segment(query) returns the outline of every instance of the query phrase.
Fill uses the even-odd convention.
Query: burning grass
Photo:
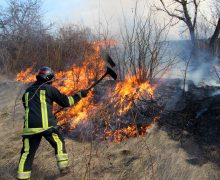
[[[129,138],[134,137],[142,136],[146,135],[148,131],[153,125],[153,123],[157,122],[159,120],[159,116],[156,116],[153,120],[153,122],[152,123],[147,125],[143,125],[139,127],[135,124],[131,124],[126,128],[118,129],[114,131],[105,129],[104,133],[105,137],[105,139],[112,141],[116,143],[119,143],[124,140]]]
[[[147,133],[147,129],[150,127],[149,122],[142,123],[137,126],[136,119],[141,119],[148,118],[153,119],[158,118],[158,112],[148,117],[149,112],[138,112],[140,108],[137,108],[140,106],[144,109],[148,110],[148,108],[140,102],[147,102],[151,103],[151,100],[153,100],[155,87],[151,85],[148,81],[142,82],[135,76],[127,75],[124,81],[117,82],[112,89],[112,91],[106,92],[100,96],[105,96],[104,100],[96,102],[93,100],[96,93],[94,90],[90,92],[86,98],[82,99],[79,103],[72,107],[60,112],[57,114],[58,124],[63,125],[68,123],[68,129],[71,130],[75,129],[80,125],[88,123],[87,121],[96,122],[97,117],[99,117],[104,104],[108,104],[108,117],[104,116],[97,120],[103,122],[97,129],[102,129],[101,133],[103,138],[116,142],[120,142],[124,139],[131,137],[135,137],[139,135],[143,135]],[[92,54],[87,54],[85,59],[81,66],[73,65],[68,71],[60,71],[55,73],[56,80],[52,84],[66,95],[70,95],[82,89],[88,88],[91,83],[99,78],[105,71],[105,65],[104,61],[100,55],[100,48],[103,43],[98,43],[94,43],[94,50]],[[22,71],[17,74],[17,80],[26,83],[30,83],[35,81],[35,74],[32,66],[25,71]],[[61,108],[55,104],[54,112]],[[123,122],[118,126],[118,121]],[[109,119],[109,123],[105,123],[107,119]],[[112,43],[114,42],[110,41],[108,42]]]
[[[138,78],[135,76],[130,76],[128,75],[125,79],[125,80],[116,84],[115,90],[113,94],[113,98],[110,100],[115,103],[114,104],[115,109],[117,109],[117,110],[120,115],[125,113],[129,111],[132,107],[132,105],[134,101],[139,99],[142,97],[147,96],[147,98],[152,98],[154,93],[154,87],[150,85],[151,84],[147,81],[143,82],[144,83],[139,83]]]

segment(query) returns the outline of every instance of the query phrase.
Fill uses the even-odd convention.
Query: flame
[[[93,49],[92,53],[87,53],[83,62],[81,66],[72,65],[69,69],[70,70],[55,72],[56,79],[52,84],[63,93],[67,95],[72,95],[82,89],[86,89],[96,80],[102,75],[104,74],[106,70],[104,60],[100,57],[101,51],[101,47],[108,45],[115,45],[117,41],[111,40],[103,42],[103,41],[98,42],[94,42],[92,45]],[[113,112],[115,112],[119,116],[126,114],[132,107],[134,102],[139,99],[143,97],[148,98],[153,98],[155,88],[148,81],[142,82],[135,76],[127,75],[125,80],[117,83],[113,94],[109,94],[108,98],[114,106]],[[61,125],[66,124],[70,124],[70,129],[74,129],[81,123],[83,123],[89,120],[89,114],[96,110],[98,111],[101,107],[101,103],[98,104],[93,101],[94,97],[94,92],[90,91],[87,97],[84,98],[75,105],[62,111],[57,114],[58,124]],[[107,139],[111,139],[115,142],[118,143],[125,139],[131,137],[135,137],[139,135],[145,135],[150,125],[145,125],[137,129],[136,125],[130,124],[128,127],[116,130],[117,131],[107,130],[104,131],[104,135]],[[20,81],[26,83],[30,83],[36,81],[36,73],[33,72],[33,66],[23,71],[19,72],[16,77],[17,81]],[[56,103],[54,107],[54,113],[60,108]]]
[[[149,82],[150,81],[140,82],[136,76],[127,75],[124,81],[120,82],[116,85],[115,92],[112,99],[112,102],[116,102],[114,104],[115,109],[117,109],[117,110],[120,115],[124,114],[130,110],[133,104],[133,102],[141,98],[146,95],[151,98],[153,97],[155,87],[151,86]]]
[[[20,73],[17,74],[16,79],[18,81],[22,81],[20,82],[27,83],[34,82],[36,80],[36,76],[33,72],[32,74],[33,70],[33,66],[32,66],[28,68],[24,71],[23,69]]]
[[[93,49],[94,50],[92,54],[85,54],[85,60],[81,66],[77,66],[73,65],[69,70],[65,71],[60,71],[55,73],[56,80],[53,82],[53,86],[54,86],[62,93],[68,95],[72,95],[82,89],[88,88],[91,83],[99,78],[105,71],[105,65],[104,61],[100,56],[100,50],[101,50],[100,46],[94,46]],[[71,121],[71,128],[75,128],[78,123],[87,119],[88,119],[88,110],[92,110],[96,105],[92,103],[93,95],[91,91],[86,98],[84,98],[78,103],[74,106],[70,107],[66,112],[61,112],[57,114],[57,118],[59,122],[58,124],[62,125],[67,122]],[[30,83],[36,81],[36,75],[33,71],[33,67],[29,67],[26,71],[22,71],[18,73],[16,77],[17,81],[21,81],[25,83]],[[59,109],[58,105],[55,105],[54,111]]]
[[[143,136],[147,134],[149,129],[153,127],[154,124],[158,121],[160,117],[159,116],[155,116],[153,119],[152,123],[148,125],[144,125],[139,128],[134,124],[129,125],[127,128],[119,129],[114,131],[110,130],[105,130],[105,139],[109,139],[114,142],[116,143],[120,143],[122,140],[127,139],[132,137]]]

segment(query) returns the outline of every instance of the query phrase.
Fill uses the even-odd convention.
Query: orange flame
[[[56,80],[52,83],[57,88],[63,93],[67,95],[72,95],[78,91],[87,88],[105,72],[105,65],[104,61],[100,56],[100,46],[104,46],[107,42],[95,42],[93,45],[94,52],[86,54],[85,59],[82,65],[80,66],[73,65],[69,70],[56,72],[55,73]],[[152,98],[154,94],[154,87],[150,85],[148,81],[143,82],[139,82],[137,77],[128,75],[125,80],[117,83],[113,94],[109,95],[110,102],[114,104],[114,110],[119,116],[124,114],[129,111],[132,107],[132,103],[136,100],[142,97],[142,96]],[[93,103],[93,92],[91,91],[86,98],[83,98],[80,102],[64,111],[59,112],[57,115],[59,125],[66,124],[67,122],[71,125],[70,129],[76,128],[78,124],[88,121],[90,112],[93,112],[94,109],[99,109],[101,105]],[[107,131],[106,129],[104,133],[106,137],[113,137],[113,141],[118,143],[125,139],[129,137],[137,137],[137,129],[135,125],[130,125],[126,128],[115,131]],[[36,75],[33,71],[33,66],[25,70],[18,73],[16,78],[18,82],[19,81],[26,83],[34,82]],[[146,134],[149,125],[145,125],[138,130],[138,134],[142,135]],[[117,41],[109,40],[107,44],[114,45]],[[59,109],[58,105],[55,105],[54,111]]]
[[[117,109],[119,114],[121,115],[127,112],[131,109],[132,106],[134,101],[142,97],[143,96],[148,95],[151,99],[153,96],[155,87],[154,89],[154,87],[150,85],[149,81],[146,81],[141,83],[139,82],[137,77],[128,75],[125,79],[124,81],[120,82],[116,85],[115,92],[113,96],[112,101],[115,102],[115,106],[114,104],[115,109]]]
[[[33,82],[37,79],[36,78],[35,74],[32,73],[33,70],[33,66],[28,68],[24,71],[22,70],[21,72],[17,74],[16,79],[18,81],[22,81],[24,83],[28,83]]]
[[[154,117],[152,123],[148,125],[143,125],[143,126],[139,128],[134,124],[130,125],[126,128],[120,129],[113,131],[109,131],[105,130],[105,134],[106,138],[104,139],[110,139],[114,142],[116,143],[120,143],[122,140],[127,139],[132,137],[143,136],[148,133],[148,129],[152,128],[155,123],[159,120],[159,116],[155,116],[157,117]]]
[[[90,84],[101,76],[105,71],[105,65],[104,61],[100,56],[100,46],[94,46],[94,53],[86,55],[86,59],[83,63],[81,67],[73,65],[68,71],[64,71],[56,72],[55,74],[56,80],[52,84],[63,93],[67,95],[72,95],[82,89],[88,88]],[[58,113],[57,117],[60,125],[67,122],[67,121],[71,121],[72,128],[75,128],[78,123],[87,119],[88,111],[93,109],[92,108],[96,106],[92,102],[93,94],[94,93],[90,92],[87,97],[83,99],[78,103],[74,106],[70,107],[65,113],[63,112]],[[33,67],[26,69],[26,71],[22,71],[18,73],[16,77],[17,81],[21,81],[27,83],[34,82],[36,79],[36,74],[32,73]],[[59,108],[57,104],[54,109],[56,110]]]

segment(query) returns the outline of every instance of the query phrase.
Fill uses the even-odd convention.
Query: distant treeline
[[[59,28],[52,24],[46,24],[43,20],[43,14],[41,8],[42,4],[40,0],[24,0],[20,1],[14,0],[8,0],[8,6],[4,8],[0,11],[0,69],[1,73],[6,73],[10,72],[15,73],[25,69],[33,65],[35,70],[42,65],[46,65],[51,67],[55,70],[63,70],[73,64],[79,65],[84,60],[86,55],[94,52],[93,45],[94,40],[99,39],[107,40],[110,36],[108,26],[96,36],[87,28],[76,25],[69,25]],[[169,53],[169,49],[166,43],[162,43],[167,40],[167,35],[169,31],[170,23],[159,24],[152,12],[147,16],[140,16],[135,13],[132,19],[133,24],[128,25],[126,21],[121,27],[121,31],[117,38],[121,41],[117,45],[105,47],[105,51],[109,52],[117,65],[115,69],[117,71],[119,79],[124,79],[128,74],[136,77],[139,82],[147,80],[151,81],[156,77],[161,76],[173,65],[176,59],[176,55]],[[138,11],[138,6],[135,6],[135,12]]]
[[[9,71],[13,72],[17,72],[30,66],[34,64],[37,69],[41,65],[45,65],[50,66],[54,69],[59,70],[63,69],[69,65],[78,64],[84,59],[85,51],[89,52],[91,50],[91,45],[88,40],[87,36],[87,32],[76,27],[69,27],[67,28],[62,28],[55,37],[51,35],[45,31],[40,33],[30,34],[23,36],[18,35],[14,36],[9,34],[3,39],[1,39],[0,56],[0,65],[1,71],[5,72]]]
[[[44,25],[42,19],[41,8],[41,2],[38,0],[30,0],[21,2],[15,0],[11,0],[6,8],[0,12],[0,72],[5,73],[10,72],[14,73],[26,68],[34,64],[37,69],[41,65],[47,65],[57,70],[63,69],[74,63],[78,65],[85,56],[85,49],[87,53],[91,50],[91,45],[89,39],[91,39],[91,33],[88,29],[73,25],[66,26],[61,28],[57,28],[56,32],[52,31],[54,25]]]

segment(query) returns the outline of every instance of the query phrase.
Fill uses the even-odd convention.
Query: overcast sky
[[[120,31],[120,28],[124,21],[123,18],[123,13],[125,16],[128,24],[134,14],[135,0],[45,0],[43,4],[43,8],[46,12],[46,17],[47,21],[55,22],[59,25],[71,23],[76,24],[81,24],[89,27],[94,30],[95,29],[97,30],[99,26],[99,18],[102,27],[106,27],[106,22],[108,22],[109,28],[114,36],[116,34]],[[179,39],[178,27],[174,27],[169,36],[170,39]],[[149,6],[149,2],[153,2],[151,1],[143,0],[139,0],[140,2],[139,12],[143,11],[143,7]],[[146,12],[147,15],[147,11]]]
[[[114,36],[119,31],[123,21],[123,12],[127,19],[128,23],[134,13],[133,11],[135,6],[135,0],[43,0],[43,10],[45,13],[45,22],[53,22],[59,26],[65,24],[71,23],[72,24],[79,24],[90,27],[92,29],[98,29],[99,21],[99,17],[102,26],[106,26],[106,22],[108,22],[110,30]],[[181,29],[180,25],[172,28],[169,35],[169,39],[179,39],[179,33]],[[139,0],[141,5],[139,11],[143,9],[144,5],[148,6],[149,4],[145,2],[155,2],[159,0]],[[165,14],[161,15],[158,15],[162,22],[164,18],[166,18]],[[4,7],[6,0],[0,0],[0,4]]]

